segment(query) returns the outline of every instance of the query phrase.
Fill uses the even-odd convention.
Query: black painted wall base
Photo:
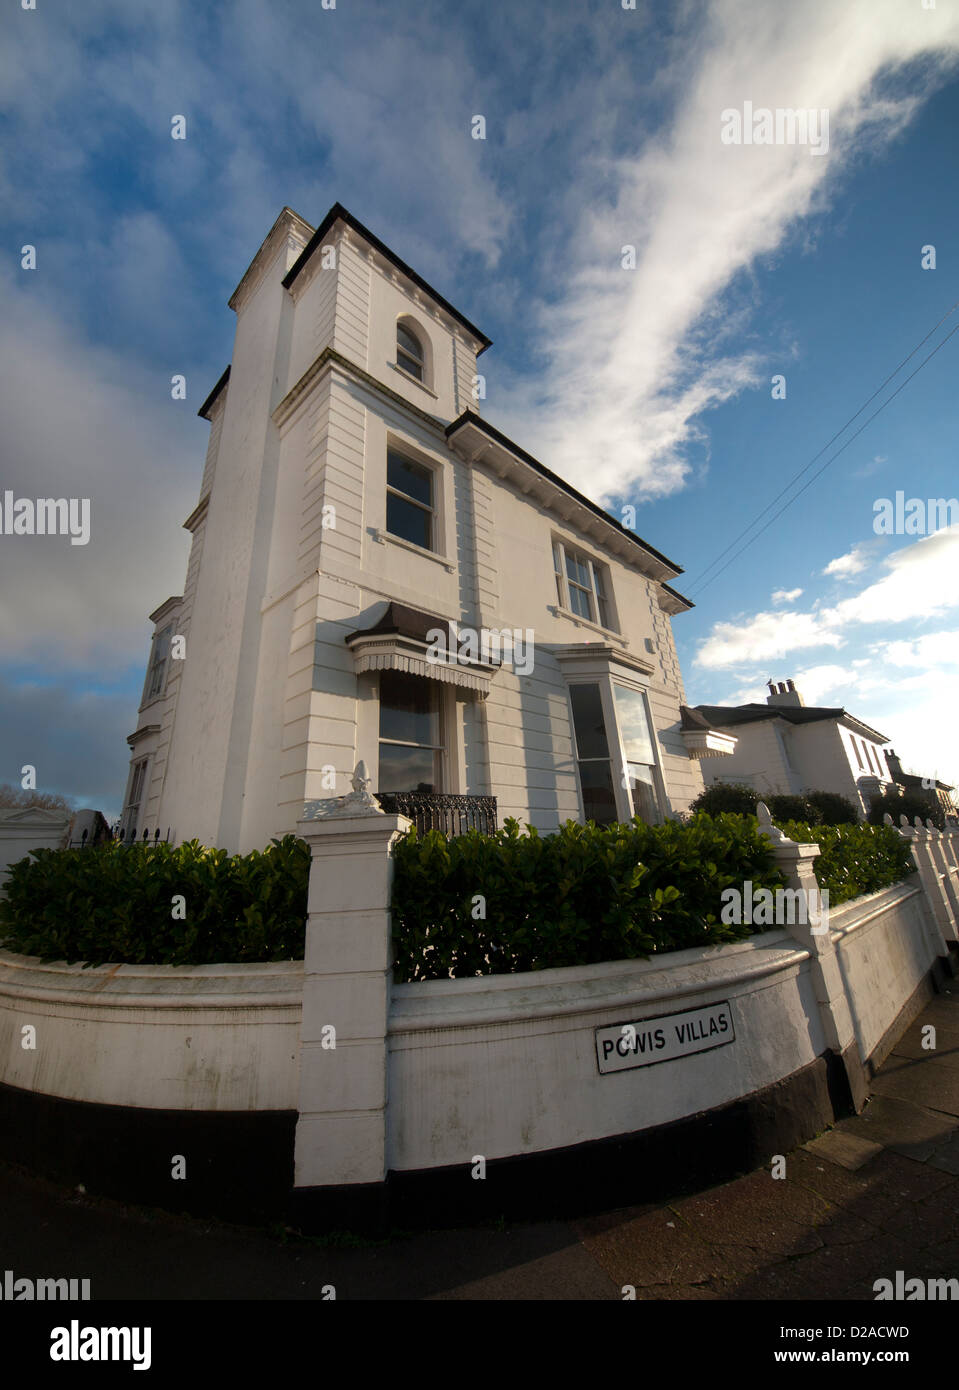
[[[0,1084],[0,1157],[72,1189],[81,1183],[88,1193],[138,1204],[233,1220],[259,1222],[281,1218],[293,1180],[293,1154],[297,1112],[191,1112],[93,1104],[52,1097]],[[185,1159],[185,1178],[173,1178],[176,1155]]]
[[[833,1064],[821,1057],[782,1081],[724,1106],[662,1126],[583,1145],[487,1162],[485,1179],[472,1178],[472,1164],[411,1172],[391,1172],[385,1184],[295,1189],[288,1208],[289,1224],[306,1233],[343,1228],[368,1233],[423,1227],[460,1226],[503,1218],[514,1220],[570,1217],[617,1207],[661,1201],[713,1185],[766,1164],[824,1130],[836,1118],[830,1095],[829,1071]]]
[[[90,1194],[171,1210],[254,1223],[285,1222],[306,1233],[341,1229],[368,1232],[470,1224],[502,1217],[513,1220],[575,1216],[614,1207],[656,1202],[710,1186],[765,1165],[863,1106],[868,1079],[935,990],[954,977],[941,963],[921,982],[863,1068],[854,1045],[842,1055],[828,1053],[778,1083],[723,1106],[655,1128],[549,1152],[488,1161],[485,1178],[473,1179],[471,1162],[447,1168],[391,1173],[383,1184],[293,1189],[296,1112],[191,1112],[99,1105],[54,1098],[0,1084],[0,1157],[71,1188],[82,1183]],[[185,1160],[185,1179],[173,1178],[177,1155]]]

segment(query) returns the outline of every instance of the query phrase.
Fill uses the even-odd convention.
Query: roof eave
[[[580,507],[586,510],[641,552],[646,559],[648,568],[652,570],[648,577],[655,579],[665,589],[664,579],[677,577],[683,570],[600,507],[582,494],[473,411],[467,410],[445,428],[446,439],[451,444],[471,430],[477,430],[484,438],[484,442],[499,449],[512,460],[534,470],[538,475],[571,498]],[[669,595],[683,606],[693,607],[692,603],[670,588]]]
[[[338,202],[332,206],[283,280],[284,288],[289,290],[337,221],[341,221],[389,261],[396,269],[433,300],[479,343],[478,356],[492,345],[492,341],[416,272]]]
[[[231,372],[231,364],[228,364],[221,376],[198,411],[198,417],[210,420],[210,410],[228,383]]]

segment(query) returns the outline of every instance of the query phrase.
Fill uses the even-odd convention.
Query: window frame
[[[165,692],[169,675],[170,653],[175,624],[171,622],[156,632],[153,637],[147,670],[141,707],[162,698]],[[159,645],[164,638],[168,638],[166,654],[162,658],[158,656]],[[154,691],[154,673],[159,670],[161,674],[158,690]]]
[[[125,831],[124,838],[128,840],[136,833],[139,827],[141,809],[144,803],[144,795],[147,789],[149,772],[150,754],[132,761],[129,782],[121,819],[121,825]],[[137,788],[137,775],[142,770],[142,779]],[[133,799],[134,790],[139,792],[137,799]]]
[[[554,533],[552,539],[553,569],[559,609],[581,622],[586,622],[609,632],[617,633],[615,608],[612,599],[612,577],[608,564],[595,558],[589,553]],[[571,558],[574,563],[585,566],[589,576],[589,587],[569,577],[569,565]],[[581,614],[572,606],[571,587],[588,599],[589,615]]]
[[[396,322],[396,340],[395,344],[396,366],[414,379],[419,385],[427,386],[428,361],[426,347],[420,335],[408,321],[401,318]],[[418,357],[400,342],[400,332],[404,333],[420,348]],[[413,370],[404,362],[404,357],[419,370]]]
[[[662,754],[649,702],[648,687],[617,672],[607,671],[603,673],[572,675],[566,678],[567,696],[574,761],[581,813],[585,816],[585,801],[579,767],[581,761],[608,761],[600,758],[580,759],[570,691],[574,685],[598,685],[603,716],[613,787],[617,821],[628,824],[636,813],[629,775],[623,733],[616,707],[614,686],[619,685],[642,697],[654,761],[650,764],[637,764],[651,769],[656,818],[651,824],[663,823],[669,803],[662,766]]]
[[[448,745],[451,728],[445,688],[439,683],[420,676],[409,675],[409,679],[422,681],[435,704],[438,744],[421,744],[403,740],[383,738],[381,734],[382,720],[382,677],[388,674],[406,674],[401,672],[380,671],[376,688],[377,710],[376,720],[377,790],[381,790],[380,749],[383,745],[428,750],[440,755],[435,761],[440,785],[429,795],[445,795],[450,782],[450,751]],[[414,792],[415,788],[406,788],[405,791]]]
[[[425,512],[428,517],[428,545],[424,546],[390,530],[388,506],[384,509],[384,534],[419,550],[425,550],[432,554],[439,554],[438,545],[437,469],[404,449],[387,442],[386,457],[386,497],[393,495]],[[407,465],[412,465],[428,475],[430,490],[430,503],[428,507],[418,499],[391,484],[389,480],[389,467],[391,454]]]

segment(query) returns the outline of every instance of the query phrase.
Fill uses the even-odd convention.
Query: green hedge
[[[820,888],[829,890],[829,907],[833,908],[843,902],[881,889],[903,880],[915,871],[908,844],[894,828],[886,826],[810,824],[796,821],[785,821],[777,824],[789,838],[801,842],[819,843],[821,853],[813,865]]]
[[[602,828],[566,822],[557,833],[543,836],[511,819],[492,837],[472,832],[449,841],[433,830],[420,839],[413,830],[396,845],[392,905],[396,979],[406,981],[505,973],[650,956],[654,953],[719,944],[749,936],[754,928],[721,924],[721,891],[751,879],[757,888],[784,886],[767,841],[759,835],[755,818],[696,815],[688,822],[649,826],[639,822]]]
[[[225,850],[204,848],[195,840],[173,847],[165,843],[125,846],[112,842],[94,848],[61,851],[37,850],[11,867],[5,881],[6,899],[0,899],[0,945],[22,954],[93,965],[105,963],[186,964],[275,961],[303,957],[310,855],[308,845],[290,834],[262,852],[229,856]],[[173,896],[183,896],[183,921],[173,916]]]

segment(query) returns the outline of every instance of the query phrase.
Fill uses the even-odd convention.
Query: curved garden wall
[[[303,962],[198,966],[119,965],[90,968],[58,962],[49,963],[0,950],[0,1083],[65,1099],[118,1106],[206,1112],[296,1110],[303,979]],[[23,1047],[25,1026],[35,1028],[35,1047]]]
[[[782,929],[718,949],[677,951],[663,958],[468,980],[433,981],[393,987],[389,1034],[390,1082],[389,1168],[399,1170],[468,1163],[473,1153],[495,1158],[556,1149],[667,1124],[729,1104],[792,1076],[824,1054],[829,1046],[812,974],[810,952]],[[832,938],[843,965],[861,1059],[864,1063],[913,995],[936,958],[922,919],[919,888],[900,886],[839,907],[831,916]],[[684,1013],[727,1002],[735,1036],[714,1038],[720,1046],[601,1075],[597,1056],[596,1029],[665,1017],[664,1035],[684,1023]]]

